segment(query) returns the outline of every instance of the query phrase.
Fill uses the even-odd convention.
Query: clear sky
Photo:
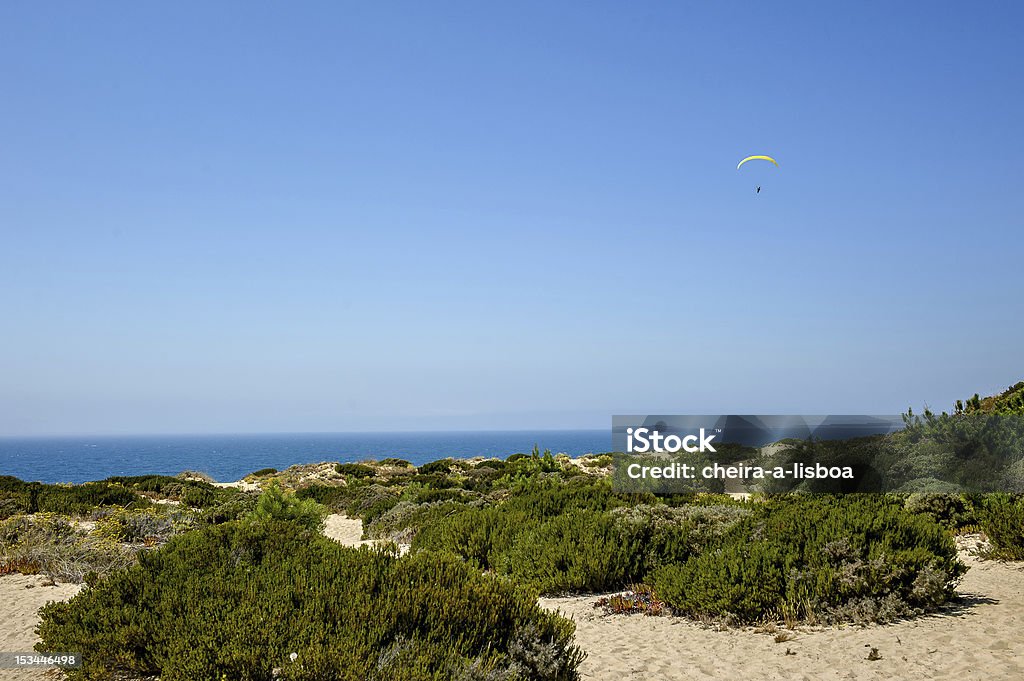
[[[1024,377],[1024,84],[1024,5],[1016,2],[797,3],[543,2],[350,2],[0,3],[0,435],[608,427],[613,413],[888,413],[998,390]],[[771,153],[782,167],[755,162],[735,170],[740,157]]]

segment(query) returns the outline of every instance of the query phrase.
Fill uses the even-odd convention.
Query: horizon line
[[[257,431],[235,432],[218,431],[200,432],[158,432],[90,433],[14,434],[0,434],[0,440],[62,438],[108,438],[131,437],[247,437],[270,436],[321,436],[344,435],[400,435],[462,433],[520,433],[597,432],[610,431],[610,427],[603,428],[505,428],[392,430],[312,431]]]

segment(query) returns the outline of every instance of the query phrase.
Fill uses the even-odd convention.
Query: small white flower
[[[294,663],[298,656],[296,652],[292,652],[289,657],[290,657],[290,661]]]

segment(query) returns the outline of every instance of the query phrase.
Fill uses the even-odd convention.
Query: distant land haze
[[[201,471],[220,481],[234,481],[253,471],[268,467],[283,469],[291,465],[324,461],[353,461],[399,457],[417,465],[446,457],[465,458],[480,456],[504,458],[515,453],[531,451],[534,446],[575,456],[611,450],[611,436],[607,429],[597,430],[470,431],[434,432],[283,434],[40,437],[32,438],[0,438],[0,475],[11,475],[25,480],[49,483],[99,480],[113,475],[177,474],[185,470]]]

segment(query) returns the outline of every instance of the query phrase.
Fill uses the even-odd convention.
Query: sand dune
[[[1024,564],[980,561],[965,553],[961,556],[971,567],[959,589],[964,601],[942,613],[890,625],[861,627],[796,628],[792,640],[775,643],[775,634],[756,633],[752,628],[717,630],[677,618],[618,615],[605,615],[593,607],[594,598],[541,599],[542,605],[562,612],[577,622],[577,643],[589,654],[581,669],[583,679],[598,681],[629,679],[687,680],[716,679],[858,680],[877,679],[953,679],[1024,680]],[[880,659],[867,660],[872,648],[876,648]]]
[[[353,519],[341,514],[332,514],[327,516],[324,529],[324,535],[347,546],[374,545],[380,543],[375,540],[362,540],[362,521],[357,518]]]
[[[35,627],[39,624],[38,610],[50,600],[60,601],[69,599],[78,593],[80,586],[71,584],[54,584],[50,579],[42,576],[29,576],[14,574],[0,577],[0,651],[31,653],[38,638],[35,634]],[[0,679],[11,680],[54,678],[41,670],[28,670],[0,669]]]
[[[589,654],[581,669],[583,679],[592,681],[649,680],[766,679],[809,680],[953,679],[1024,680],[1024,564],[980,561],[965,550],[960,556],[971,567],[958,590],[963,600],[942,613],[885,626],[799,627],[794,632],[757,633],[753,628],[716,630],[680,618],[606,615],[593,607],[595,597],[553,598],[541,599],[542,606],[560,611],[577,622],[577,643]],[[68,599],[78,592],[80,586],[64,584],[49,587],[46,577],[9,575],[0,578],[0,651],[28,651],[33,648],[38,609],[47,601]],[[340,515],[328,516],[324,534],[341,543],[354,546],[375,543],[361,539],[361,521]],[[0,679],[43,679],[52,677],[41,671],[0,670]],[[791,634],[793,639],[776,643],[776,634]],[[873,647],[881,659],[867,659]]]

